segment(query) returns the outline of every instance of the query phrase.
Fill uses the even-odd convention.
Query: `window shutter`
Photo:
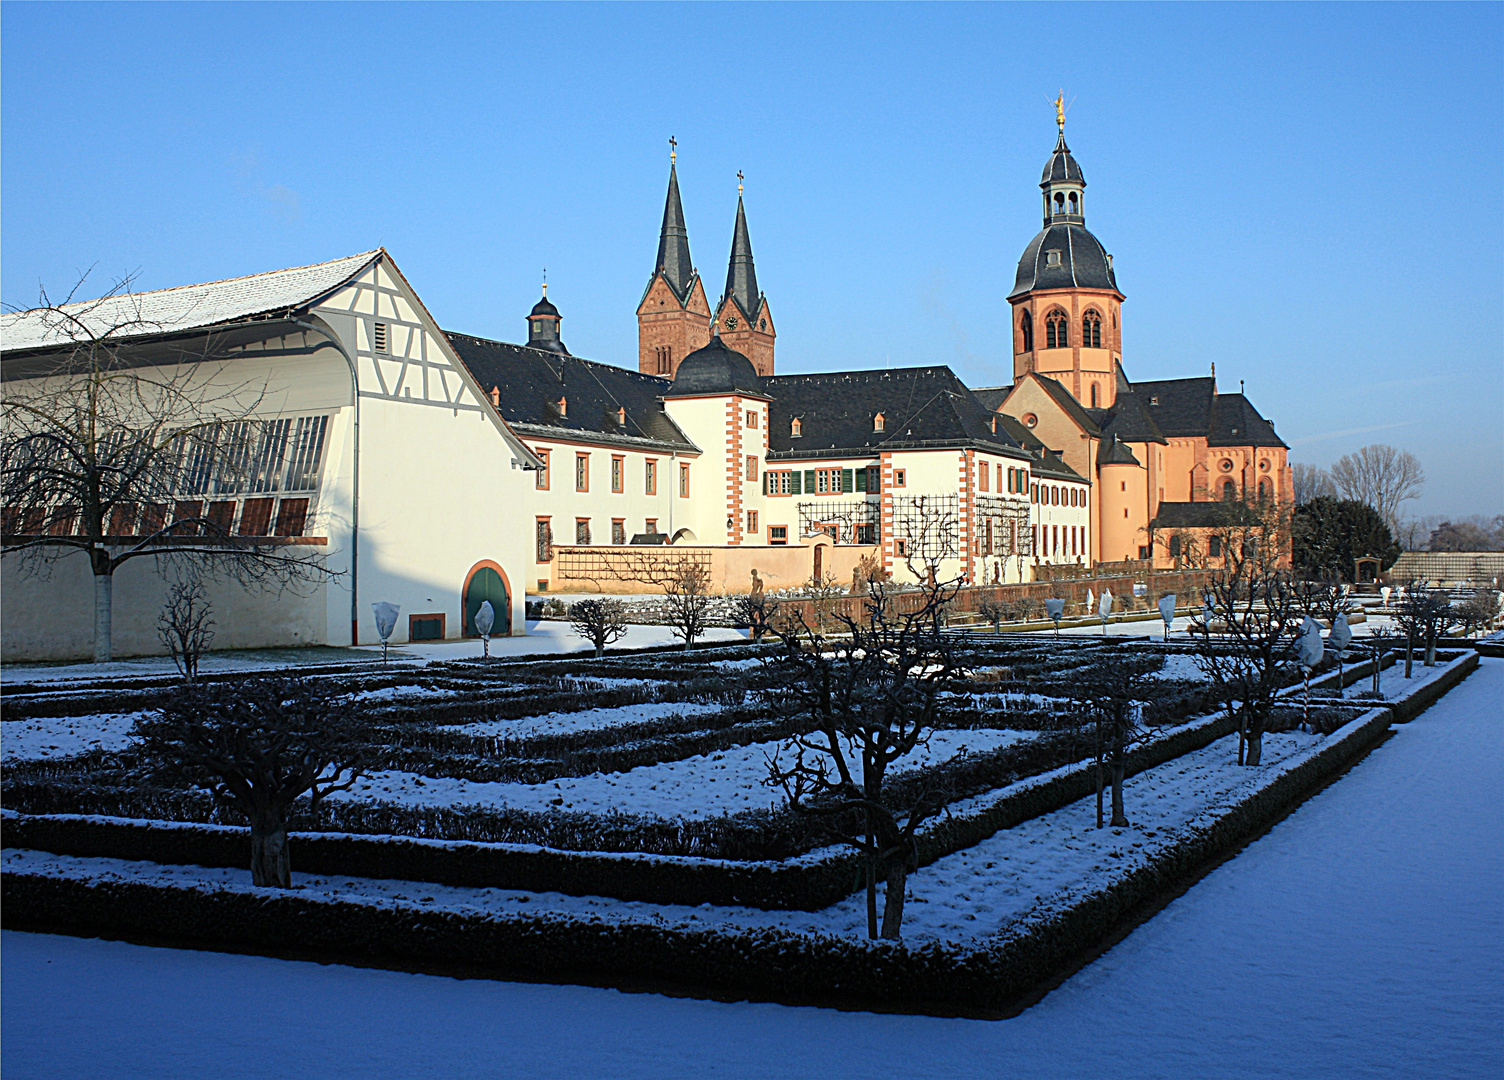
[[[798,495],[802,494],[801,485],[801,473],[796,470],[789,473],[790,481],[790,494],[794,495]]]
[[[851,493],[853,490],[853,470],[844,468],[841,472],[841,493]]]
[[[864,468],[856,471],[855,480],[855,491],[860,493],[868,491],[867,474],[867,470]]]
[[[813,494],[816,490],[816,474],[815,470],[804,470],[804,484],[805,492]]]

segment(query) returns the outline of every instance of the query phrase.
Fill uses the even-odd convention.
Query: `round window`
[[[1231,459],[1222,459],[1220,463],[1221,471],[1228,472],[1232,471],[1234,464]]]
[[[1260,470],[1266,472],[1270,469],[1270,464],[1267,459],[1261,461],[1259,465]]]
[[[1037,415],[1032,413],[1027,413],[1022,417],[1025,426],[1032,429],[1037,425],[1038,421]]]

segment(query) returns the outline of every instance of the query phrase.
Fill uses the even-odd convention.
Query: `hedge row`
[[[1391,711],[1377,708],[1349,726],[1300,764],[1171,848],[1069,907],[968,948],[932,944],[914,947],[775,931],[731,931],[522,915],[501,918],[241,890],[200,891],[138,882],[86,882],[27,873],[6,873],[1,894],[10,926],[61,926],[275,950],[295,949],[402,964],[446,964],[485,974],[523,973],[588,982],[646,982],[795,1003],[817,1001],[949,1014],[992,1016],[1051,981],[1109,938],[1126,918],[1263,832],[1384,739]],[[1459,663],[1405,703],[1413,716],[1422,697],[1433,700],[1476,666]]]

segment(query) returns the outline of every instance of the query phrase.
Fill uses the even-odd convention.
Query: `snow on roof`
[[[318,264],[146,292],[124,293],[100,300],[84,301],[64,305],[61,310],[75,315],[91,333],[101,334],[127,323],[132,324],[117,337],[143,336],[197,329],[304,306],[351,280],[382,252],[376,250]],[[74,339],[67,331],[67,321],[48,309],[35,309],[0,315],[0,353],[63,345]]]

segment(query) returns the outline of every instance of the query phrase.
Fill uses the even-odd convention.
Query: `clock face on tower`
[[[739,323],[737,318],[733,316],[727,320],[727,329],[734,330],[738,327]]]

